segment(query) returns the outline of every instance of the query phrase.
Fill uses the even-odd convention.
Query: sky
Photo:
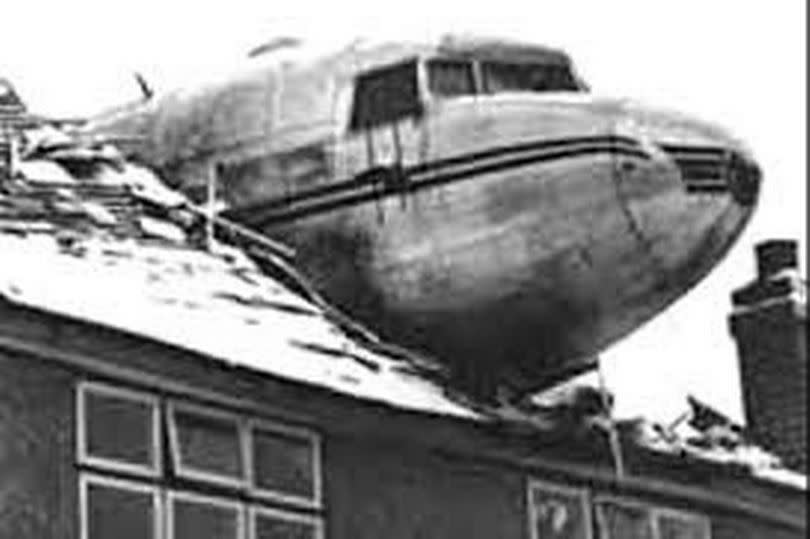
[[[431,40],[449,32],[513,38],[565,48],[595,93],[635,99],[688,113],[726,127],[751,147],[765,174],[761,203],[750,225],[726,259],[699,286],[658,317],[602,354],[605,381],[616,396],[616,415],[623,417],[643,415],[659,421],[672,420],[686,408],[685,395],[691,393],[739,421],[743,417],[735,349],[727,328],[731,291],[754,277],[753,244],[768,238],[796,238],[806,259],[807,172],[806,167],[806,3],[802,1],[652,0],[585,0],[472,2],[468,0],[385,2],[368,0],[316,1],[310,0],[230,1],[140,0],[136,2],[81,0],[61,1],[27,0],[5,10],[0,42],[0,74],[14,81],[32,111],[70,117],[87,115],[140,96],[131,73],[140,71],[157,91],[201,80],[245,62],[247,50],[277,36],[297,36],[323,50],[344,46],[355,38]]]

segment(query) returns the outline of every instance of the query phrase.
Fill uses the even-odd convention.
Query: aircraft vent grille
[[[730,151],[724,148],[716,147],[700,147],[661,145],[662,149],[670,156],[678,167],[683,181],[688,192],[726,192],[729,188],[727,180],[729,173],[729,168],[734,160]]]

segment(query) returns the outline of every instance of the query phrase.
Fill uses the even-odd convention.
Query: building
[[[68,148],[41,143],[27,153],[40,156],[18,163],[18,175],[0,181],[0,537],[83,539],[327,539],[497,538],[501,539],[682,538],[798,538],[806,535],[806,477],[771,465],[753,465],[730,450],[685,443],[648,433],[637,422],[618,425],[625,473],[618,475],[600,411],[570,403],[521,409],[498,408],[448,390],[440,371],[410,354],[377,341],[323,304],[264,245],[243,241],[243,250],[201,235],[192,212],[147,173],[98,148]],[[281,277],[264,272],[252,260],[260,258],[274,264]]]
[[[732,298],[734,309],[730,317],[730,327],[737,344],[746,422],[753,438],[760,444],[780,456],[789,467],[807,474],[807,344],[806,285],[799,275],[796,242],[784,240],[773,240],[759,244],[756,249],[758,275],[754,281],[734,292]]]

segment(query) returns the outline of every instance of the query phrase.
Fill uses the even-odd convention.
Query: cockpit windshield
[[[527,64],[496,62],[481,62],[481,69],[484,92],[491,93],[520,91],[529,92],[581,91],[580,86],[568,66],[557,64]]]
[[[476,93],[476,87],[473,66],[472,62],[464,60],[432,59],[427,62],[428,84],[431,94],[448,97],[466,95],[472,95]]]
[[[451,97],[480,94],[491,94],[507,92],[575,92],[584,90],[584,86],[574,75],[569,65],[556,63],[512,63],[500,61],[479,61],[460,59],[435,58],[426,62],[429,90],[432,95],[442,97]],[[476,77],[476,67],[480,72],[480,77]]]

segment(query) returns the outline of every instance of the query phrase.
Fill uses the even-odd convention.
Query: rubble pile
[[[226,363],[408,409],[472,418],[480,415],[449,393],[428,360],[382,341],[341,314],[321,298],[290,263],[291,250],[273,240],[221,218],[165,186],[152,171],[128,160],[108,141],[86,139],[50,125],[16,126],[10,138],[12,149],[0,181],[0,252],[4,252],[0,273],[0,299],[131,333],[203,354]]]

